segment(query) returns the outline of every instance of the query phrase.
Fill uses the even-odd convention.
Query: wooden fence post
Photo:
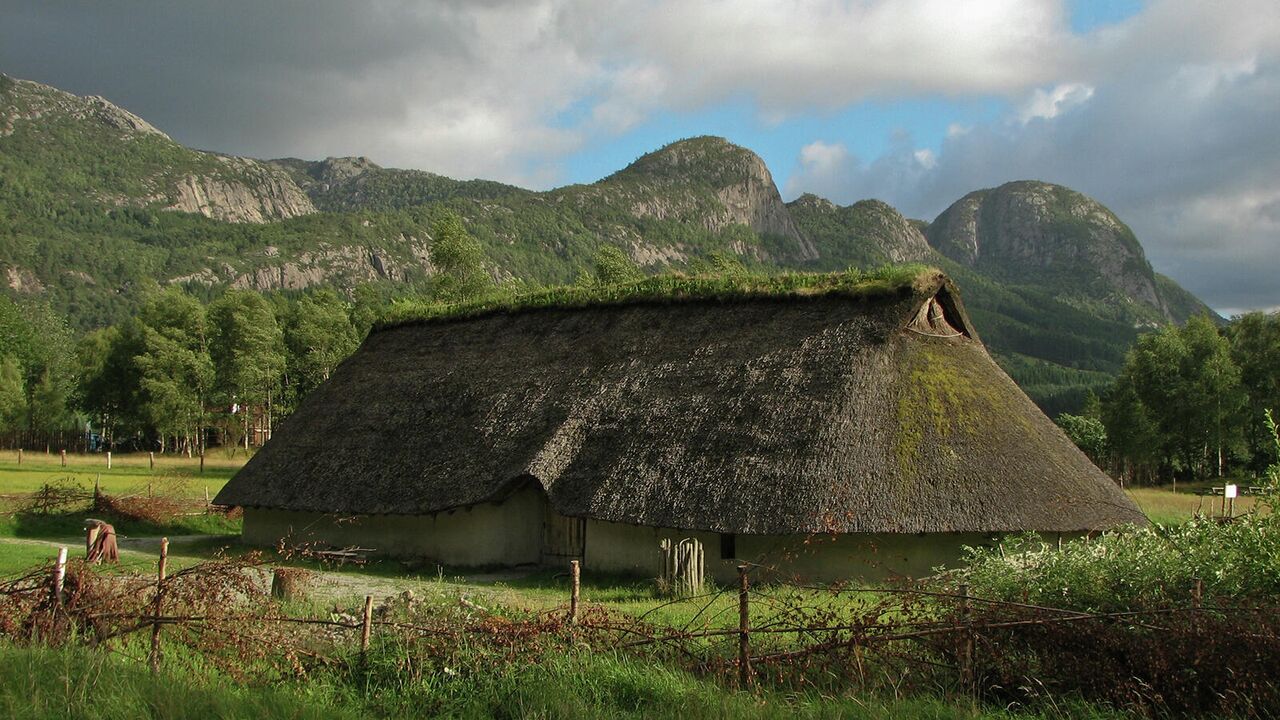
[[[964,625],[964,631],[961,641],[959,656],[959,662],[960,680],[965,692],[971,692],[973,684],[973,664],[974,640],[970,618],[970,589],[968,583],[962,583],[959,587],[961,619]]]
[[[748,566],[744,564],[737,567],[739,582],[739,682],[742,689],[750,688],[751,677],[749,634],[750,630]]]
[[[65,448],[60,451],[60,455],[61,467],[65,468],[67,463],[66,458],[67,454]]]
[[[205,468],[205,458],[204,449],[202,445],[199,456],[199,473],[203,475]]]
[[[52,596],[55,603],[60,605],[64,583],[68,549],[64,547],[59,548],[53,575],[53,579]]]
[[[204,487],[204,492],[205,512],[208,513],[211,507],[210,495],[209,490],[207,484]]]
[[[576,624],[578,620],[579,605],[580,597],[580,560],[572,560],[570,563],[571,585],[571,591],[569,617],[569,624]]]
[[[23,456],[23,449],[18,447],[17,454],[17,463],[19,466],[22,464]]]
[[[361,655],[362,661],[366,661],[370,641],[372,626],[372,615],[373,599],[372,595],[366,595],[363,611],[361,642]]]
[[[150,450],[148,454],[149,456],[149,469],[154,470],[154,452]]]
[[[112,467],[112,455],[111,451],[107,451],[106,456],[106,466],[109,471]]]
[[[163,596],[163,586],[166,574],[167,562],[168,541],[167,537],[161,539],[157,576],[157,581],[154,605],[154,618],[152,630],[151,645],[149,659],[151,674],[158,675],[161,657],[160,643],[161,629],[161,616]]]

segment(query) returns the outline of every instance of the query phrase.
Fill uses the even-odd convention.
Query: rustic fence
[[[466,599],[425,612],[397,614],[392,600],[379,605],[368,595],[357,611],[327,616],[289,615],[263,585],[263,558],[216,558],[168,574],[166,541],[161,543],[158,562],[134,563],[124,575],[98,573],[60,553],[56,561],[0,583],[0,635],[19,641],[58,642],[78,638],[99,646],[141,634],[153,672],[163,667],[165,643],[175,642],[228,659],[227,668],[243,668],[260,661],[300,669],[354,656],[362,668],[382,643],[404,646],[405,672],[472,661],[457,657],[460,648],[483,648],[491,662],[530,662],[553,649],[587,648],[645,655],[746,689],[757,686],[830,689],[921,685],[1008,702],[1025,702],[1035,691],[1072,693],[1165,711],[1175,702],[1189,709],[1264,714],[1280,706],[1273,678],[1280,673],[1280,606],[1227,606],[1206,602],[1199,583],[1188,589],[1186,604],[1104,613],[1091,613],[974,596],[967,586],[811,587],[752,585],[750,565],[740,566],[735,585],[661,603],[639,615],[611,611],[583,597],[579,563],[571,563],[564,606],[538,612],[496,612]],[[684,623],[655,623],[650,615],[679,601],[694,612]],[[853,595],[859,603],[832,602]]]

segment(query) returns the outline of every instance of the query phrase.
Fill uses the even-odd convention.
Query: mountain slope
[[[431,261],[432,223],[444,210],[457,213],[484,248],[491,273],[499,282],[572,283],[602,245],[618,246],[649,271],[686,268],[712,253],[732,253],[752,268],[830,270],[912,260],[938,264],[959,283],[978,328],[994,355],[1048,412],[1075,408],[1088,388],[1102,388],[1141,329],[1185,318],[1208,309],[1170,279],[1153,272],[1133,232],[1101,204],[1064,187],[1025,181],[968,194],[930,223],[907,219],[882,201],[866,200],[843,207],[809,194],[784,205],[767,167],[757,155],[718,137],[699,137],[670,143],[598,182],[537,192],[485,180],[459,181],[425,171],[384,169],[363,158],[252,160],[184,149],[143,120],[99,98],[80,98],[45,86],[0,76],[0,275],[9,294],[42,296],[81,329],[116,322],[134,312],[146,286],[176,282],[207,298],[230,286],[293,292],[317,286],[381,285],[387,293],[413,293],[436,271]]]
[[[5,205],[30,212],[69,197],[107,205],[180,210],[232,222],[267,222],[315,212],[312,203],[285,172],[265,162],[186,149],[143,120],[99,97],[80,97],[37,83],[0,76],[0,175],[6,180],[0,190]]]
[[[852,266],[865,267],[889,263],[930,261],[933,255],[926,239],[919,229],[889,205],[877,200],[865,200],[843,207],[812,194],[804,194],[786,206],[820,254],[811,264],[818,269],[837,270]]]
[[[516,187],[486,180],[461,181],[424,171],[384,168],[363,157],[329,158],[322,161],[309,161],[290,158],[273,160],[269,163],[285,170],[298,187],[306,194],[318,210],[328,212],[345,212],[358,210],[391,211],[458,197],[482,199],[529,192]]]
[[[1064,187],[1036,181],[1019,181],[967,194],[940,214],[926,232],[930,244],[948,258],[994,280],[1051,289],[1063,301],[1085,307],[1101,314],[1147,326],[1186,320],[1189,315],[1208,310],[1168,280],[1158,280],[1133,232],[1112,212],[1093,199]]]

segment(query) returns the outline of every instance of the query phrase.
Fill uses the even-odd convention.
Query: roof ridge
[[[374,332],[410,325],[475,319],[486,316],[544,310],[570,310],[611,307],[699,302],[723,302],[765,300],[800,300],[817,297],[842,296],[854,299],[874,300],[900,298],[908,294],[933,295],[942,287],[954,286],[944,272],[934,267],[912,264],[897,266],[886,266],[869,271],[852,270],[832,273],[791,272],[778,274],[688,275],[677,273],[659,274],[628,283],[614,284],[552,286],[524,293],[499,294],[456,303],[413,300],[396,303],[373,328]]]

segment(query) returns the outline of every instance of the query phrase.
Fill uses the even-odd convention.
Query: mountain
[[[806,193],[787,205],[789,212],[820,252],[813,265],[821,269],[840,270],[851,266],[865,267],[889,263],[928,262],[933,261],[933,253],[924,235],[918,227],[889,205],[879,200],[865,200],[843,207],[815,195]]]
[[[399,210],[429,202],[461,197],[478,199],[493,198],[526,191],[516,187],[486,180],[461,181],[424,171],[383,168],[364,157],[331,157],[321,161],[310,161],[288,158],[269,161],[274,165],[286,171],[295,184],[304,192],[318,210],[328,212],[346,212],[360,210],[388,211]]]
[[[6,181],[5,201],[11,207],[16,199],[22,211],[35,210],[51,196],[85,198],[107,206],[151,207],[197,213],[212,218],[234,222],[267,222],[315,212],[312,202],[282,170],[266,162],[187,149],[139,117],[97,96],[79,97],[48,86],[0,75],[0,174]]]
[[[991,279],[1052,289],[1063,301],[1103,314],[1149,326],[1186,320],[1189,316],[1209,310],[1167,278],[1158,279],[1133,231],[1101,203],[1071,189],[1038,181],[1019,181],[967,194],[940,214],[927,230],[928,242],[946,257]]]
[[[365,158],[255,160],[186,149],[146,121],[100,98],[78,97],[43,85],[0,76],[0,272],[11,295],[43,299],[82,329],[117,322],[135,311],[146,288],[174,282],[207,299],[232,286],[275,292],[374,284],[390,295],[414,293],[433,275],[431,226],[442,211],[457,213],[484,248],[492,275],[499,282],[572,283],[603,244],[617,245],[647,270],[684,269],[715,252],[735,255],[751,268],[829,270],[916,261],[939,265],[957,280],[981,334],[999,362],[1048,412],[1076,408],[1087,390],[1105,387],[1140,330],[1208,311],[1201,301],[1152,269],[1130,229],[1098,202],[1061,186],[1025,181],[968,194],[929,223],[908,219],[883,201],[865,200],[844,207],[810,194],[785,204],[762,158],[719,137],[697,137],[670,143],[598,182],[537,192],[486,180],[458,180],[423,171],[383,168]]]

